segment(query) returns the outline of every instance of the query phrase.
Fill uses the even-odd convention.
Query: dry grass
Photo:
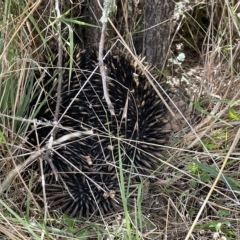
[[[240,35],[239,6],[238,2],[223,0],[211,4],[199,3],[190,10],[183,12],[183,19],[177,22],[178,27],[174,34],[173,43],[180,47],[174,48],[173,59],[181,53],[185,53],[185,59],[182,64],[169,62],[166,77],[169,82],[185,88],[190,96],[188,107],[192,114],[191,122],[186,124],[183,132],[171,136],[172,143],[165,147],[165,158],[156,173],[156,182],[139,186],[138,193],[140,197],[134,203],[128,218],[123,214],[92,220],[72,219],[55,210],[49,214],[44,213],[37,200],[30,192],[36,178],[33,174],[27,183],[20,178],[15,166],[21,166],[30,153],[25,144],[26,139],[24,133],[31,122],[25,117],[29,115],[28,103],[35,93],[38,86],[34,79],[34,70],[42,66],[40,61],[42,53],[52,55],[51,50],[53,33],[56,29],[56,21],[52,18],[40,18],[30,14],[38,7],[39,1],[29,1],[27,5],[20,0],[13,3],[3,3],[0,10],[5,14],[0,15],[0,85],[0,179],[2,183],[1,187],[0,210],[0,239],[130,239],[167,239],[238,239],[240,235],[239,228],[239,193],[240,189],[239,178],[239,126],[240,122],[239,95],[239,45],[238,40]],[[202,21],[198,16],[204,16],[209,22]],[[38,28],[39,24],[43,24],[43,28]]]

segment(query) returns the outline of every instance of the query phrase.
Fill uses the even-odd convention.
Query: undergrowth
[[[155,182],[144,182],[138,185],[133,206],[129,209],[125,182],[120,171],[119,178],[123,208],[122,213],[98,219],[74,219],[56,210],[47,212],[40,207],[36,198],[30,191],[36,178],[33,174],[28,183],[24,182],[19,173],[26,167],[24,163],[31,152],[26,146],[26,131],[33,122],[35,113],[29,109],[29,102],[38,95],[41,84],[34,82],[36,71],[42,68],[42,54],[46,55],[50,59],[54,59],[54,50],[50,39],[60,33],[64,48],[71,58],[67,71],[71,72],[74,48],[73,39],[74,30],[72,24],[88,25],[88,23],[69,18],[68,9],[63,13],[61,19],[57,20],[53,9],[48,11],[49,16],[40,18],[34,13],[40,2],[29,1],[27,5],[24,1],[4,1],[0,8],[0,84],[0,178],[1,182],[0,217],[0,239],[220,239],[239,239],[239,193],[240,189],[239,178],[239,122],[240,118],[239,99],[239,21],[238,2],[222,0],[210,3],[198,2],[189,7],[182,2],[177,4],[176,10],[181,12],[174,17],[171,52],[163,80],[186,91],[188,98],[187,107],[192,116],[181,133],[170,136],[171,142],[166,148],[164,162],[154,174],[156,178]],[[65,33],[57,32],[58,20],[65,26]]]

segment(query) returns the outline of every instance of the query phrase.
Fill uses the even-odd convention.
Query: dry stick
[[[1,185],[0,183],[0,195],[2,194],[11,183],[18,173],[22,171],[22,169],[23,169],[30,164],[37,158],[41,156],[45,151],[49,149],[47,144],[39,150],[35,152],[25,161],[21,164],[17,165],[16,166],[13,170],[9,172],[7,176],[2,183]],[[83,135],[93,135],[93,131],[91,130],[87,131],[81,132],[76,132],[65,135],[56,140],[55,139],[52,143],[52,146],[55,146],[61,144],[70,140],[73,138],[78,138],[82,136]]]
[[[55,8],[57,15],[57,20],[58,18],[57,24],[58,40],[58,61],[57,65],[58,73],[58,78],[57,95],[57,99],[55,111],[54,115],[54,119],[53,124],[54,124],[49,141],[48,146],[49,144],[49,149],[44,156],[51,168],[55,177],[56,181],[58,181],[58,176],[57,171],[55,167],[52,162],[51,155],[52,142],[55,138],[57,129],[59,112],[61,99],[62,79],[63,79],[62,74],[62,60],[63,56],[61,34],[61,22],[59,19],[61,17],[59,7],[59,1],[57,0],[55,0]]]
[[[58,39],[58,61],[57,65],[58,71],[58,79],[57,96],[57,100],[55,112],[54,116],[54,120],[57,124],[59,112],[61,99],[62,80],[63,79],[62,72],[62,65],[63,53],[62,46],[61,31],[61,22],[59,19],[61,15],[60,16],[59,4],[58,0],[56,0],[55,3],[55,9],[57,13],[57,17],[58,21],[57,21]],[[53,139],[55,138],[56,132],[56,128],[54,128],[53,131]]]
[[[104,44],[105,38],[105,34],[107,22],[103,22],[102,27],[101,36],[99,46],[99,66],[102,78],[102,82],[104,94],[104,97],[107,104],[109,110],[112,116],[116,115],[115,114],[114,109],[114,107],[109,97],[107,84],[107,80],[106,73],[104,68],[103,55]]]
[[[239,129],[228,152],[226,157],[218,174],[210,190],[201,207],[190,229],[185,239],[186,240],[188,240],[190,237],[194,229],[194,228],[198,221],[211,195],[217,184],[219,180],[222,175],[224,169],[227,163],[227,161],[239,140],[240,138],[240,127]]]

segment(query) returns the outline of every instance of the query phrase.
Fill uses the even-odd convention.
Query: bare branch
[[[107,79],[105,70],[103,60],[103,56],[104,42],[105,38],[106,22],[104,22],[102,26],[102,31],[99,46],[99,66],[102,78],[102,83],[104,95],[104,97],[108,106],[109,112],[110,110],[111,115],[115,115],[114,108],[111,101],[109,97],[107,83]]]

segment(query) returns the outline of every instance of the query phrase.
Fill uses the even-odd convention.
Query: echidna
[[[139,68],[135,66],[128,56],[119,50],[108,55],[104,61],[108,77],[109,96],[114,107],[116,116],[111,116],[103,97],[102,80],[98,69],[94,74],[93,72],[98,63],[97,50],[85,50],[76,55],[70,81],[69,80],[69,69],[63,72],[63,83],[61,97],[60,116],[59,114],[61,128],[57,130],[56,139],[71,132],[78,131],[93,130],[94,135],[86,136],[72,140],[67,143],[56,148],[51,157],[52,162],[58,173],[58,181],[57,181],[47,160],[44,165],[45,185],[47,199],[50,206],[59,208],[64,212],[74,217],[84,216],[88,217],[93,214],[106,214],[117,209],[120,201],[119,174],[121,168],[126,182],[139,181],[139,176],[146,175],[148,176],[156,170],[159,164],[158,157],[162,155],[160,145],[165,143],[167,131],[162,131],[165,124],[164,117],[167,111],[165,106],[158,97],[146,78]],[[56,104],[57,92],[55,88],[35,118],[52,121]],[[37,132],[39,140],[46,139],[52,127],[38,127]],[[36,133],[32,133],[29,140],[32,144],[36,144]],[[40,182],[35,188],[36,193],[43,191]],[[46,75],[44,81],[49,82],[53,77]],[[84,86],[83,90],[76,96],[77,92]],[[73,104],[69,105],[73,99]],[[40,170],[36,168],[39,174]]]

